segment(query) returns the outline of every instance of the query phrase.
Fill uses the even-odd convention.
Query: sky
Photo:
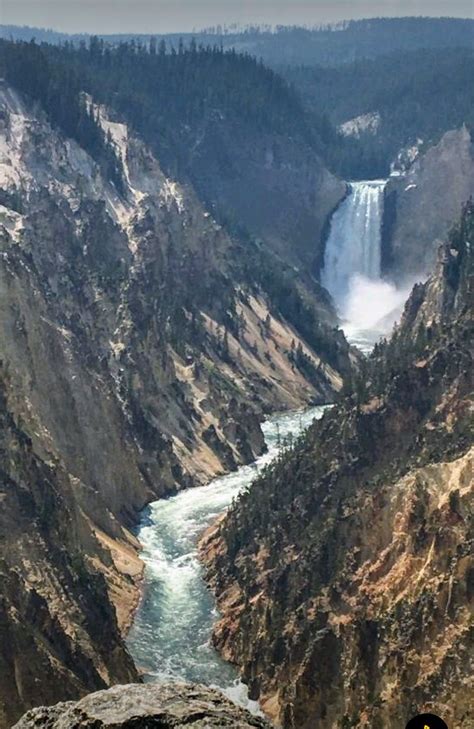
[[[0,0],[0,24],[27,25],[50,28],[64,32],[115,33],[121,32],[148,33],[187,32],[211,26],[236,23],[242,25],[250,23],[313,25],[353,18],[415,15],[465,17],[474,18],[474,0]]]

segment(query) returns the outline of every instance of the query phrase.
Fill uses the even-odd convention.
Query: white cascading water
[[[409,289],[398,289],[391,283],[381,278],[381,235],[385,180],[351,182],[349,194],[333,215],[326,247],[321,281],[331,294],[342,320],[342,326],[349,340],[365,351],[369,351],[378,338],[389,332],[398,316]]]

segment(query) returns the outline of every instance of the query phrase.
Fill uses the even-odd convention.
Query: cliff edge
[[[204,686],[180,683],[169,685],[150,685],[145,686],[127,685],[117,686],[105,691],[90,694],[77,702],[65,702],[49,707],[40,707],[27,712],[12,729],[32,729],[46,726],[50,729],[95,729],[99,727],[112,729],[137,729],[142,726],[151,729],[214,729],[218,727],[224,727],[244,729],[270,729],[270,725],[264,719],[254,716],[234,704],[217,691]]]

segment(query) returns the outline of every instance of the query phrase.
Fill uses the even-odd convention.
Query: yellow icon
[[[430,729],[430,727],[429,726],[425,724],[424,727],[424,729]]]

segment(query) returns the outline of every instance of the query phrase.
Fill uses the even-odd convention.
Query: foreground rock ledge
[[[42,729],[98,729],[104,727],[146,729],[154,727],[162,729],[177,729],[193,727],[195,729],[212,729],[216,727],[232,727],[236,729],[270,729],[268,722],[237,706],[216,690],[201,685],[187,684],[153,685],[138,685],[133,684],[116,686],[110,689],[89,694],[77,702],[64,702],[48,707],[38,707],[27,712],[12,729],[27,729],[31,727],[42,727]]]

